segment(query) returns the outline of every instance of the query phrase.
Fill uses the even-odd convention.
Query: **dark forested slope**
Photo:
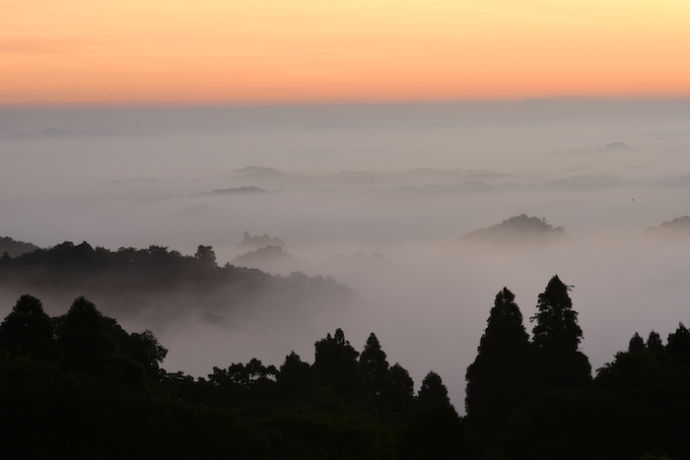
[[[578,349],[583,336],[569,293],[571,288],[554,275],[537,299],[537,314],[530,318],[533,334],[528,333],[514,295],[506,287],[497,294],[474,361],[467,370],[466,416],[458,416],[440,376],[429,371],[416,393],[408,371],[398,363],[392,364],[373,332],[359,352],[340,329],[316,342],[311,363],[290,351],[280,366],[266,365],[255,358],[245,363],[220,363],[203,379],[165,370],[160,366],[167,352],[150,331],[130,333],[84,298],[77,298],[66,313],[50,318],[36,297],[22,296],[0,326],[0,449],[7,458],[107,458],[368,459],[597,460],[682,460],[690,457],[690,333],[682,323],[664,340],[652,330],[646,340],[635,332],[627,348],[592,376],[588,358]]]
[[[31,243],[20,241],[18,241],[6,236],[0,236],[0,257],[6,254],[10,257],[16,257],[21,255],[38,249],[38,247]]]
[[[152,246],[146,249],[123,248],[113,251],[83,243],[77,245],[66,242],[48,249],[38,249],[17,257],[6,257],[0,260],[0,297],[11,299],[30,291],[53,305],[65,305],[76,297],[85,296],[97,303],[104,312],[120,317],[144,313],[163,321],[173,316],[194,313],[216,317],[236,313],[240,310],[279,309],[285,313],[316,305],[339,305],[352,295],[351,290],[329,278],[307,276],[297,273],[287,276],[273,276],[258,270],[229,265],[219,266],[211,246],[200,246],[194,256],[187,256],[160,246]]]

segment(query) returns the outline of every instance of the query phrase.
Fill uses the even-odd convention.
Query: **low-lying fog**
[[[596,369],[625,346],[632,333],[656,329],[664,337],[681,321],[690,322],[690,238],[672,238],[644,230],[690,213],[690,101],[612,101],[558,100],[512,103],[224,108],[0,111],[0,234],[46,247],[67,240],[108,247],[162,245],[192,254],[199,244],[213,244],[220,262],[240,263],[283,275],[299,269],[309,275],[331,275],[357,292],[353,306],[325,306],[302,319],[258,314],[231,323],[214,324],[189,317],[167,324],[121,318],[128,328],[151,328],[170,351],[165,366],[203,376],[216,367],[255,356],[276,364],[292,349],[311,361],[314,341],[339,326],[360,350],[370,330],[376,332],[390,358],[408,368],[417,383],[430,368],[442,374],[459,409],[463,406],[465,369],[473,358],[496,292],[505,285],[515,292],[526,319],[533,314],[537,296],[554,272],[574,288],[572,294],[585,335],[583,347]],[[565,228],[564,238],[516,244],[462,240],[461,235],[523,213]],[[241,244],[244,232],[281,238]],[[43,299],[53,314],[67,309]],[[255,253],[263,245],[284,247]],[[12,305],[1,305],[3,317]]]

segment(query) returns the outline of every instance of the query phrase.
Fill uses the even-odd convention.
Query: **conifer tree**
[[[424,410],[428,410],[440,408],[447,408],[452,407],[448,395],[448,391],[441,378],[436,372],[430,371],[423,380],[417,398],[419,407]]]
[[[538,312],[530,319],[537,322],[533,329],[533,344],[536,354],[536,378],[540,386],[553,388],[577,386],[583,385],[591,380],[591,366],[587,357],[578,350],[583,334],[577,320],[579,314],[572,309],[572,301],[569,295],[570,287],[564,284],[556,274],[548,283],[544,292],[539,294],[537,306]]]
[[[381,405],[386,413],[393,416],[403,417],[409,413],[414,402],[414,383],[407,370],[397,363],[390,367],[386,376],[386,380],[381,393]]]
[[[690,332],[681,322],[674,333],[669,334],[667,341],[666,351],[673,361],[679,364],[690,366]]]
[[[665,348],[662,341],[661,337],[656,331],[651,331],[649,335],[646,343],[646,347],[648,351],[654,353],[658,356],[663,356],[665,353]]]
[[[389,366],[386,354],[382,349],[378,340],[375,334],[371,333],[359,358],[359,366],[363,376],[369,397],[374,401],[379,398],[386,382]]]
[[[432,371],[427,374],[423,381],[417,397],[417,410],[412,420],[400,440],[396,457],[404,460],[420,459],[437,460],[464,458],[465,438],[462,425],[458,416],[448,397],[448,392],[440,376]]]
[[[549,282],[544,292],[538,295],[537,313],[531,320],[536,322],[533,332],[533,342],[536,348],[545,350],[564,351],[573,352],[577,350],[583,334],[577,322],[578,313],[572,309],[572,301],[569,295],[570,286],[565,285],[556,274]]]
[[[643,338],[636,331],[632,338],[630,339],[629,344],[628,351],[632,353],[637,353],[645,351],[646,347]]]
[[[495,301],[487,322],[487,327],[480,341],[477,357],[467,370],[466,411],[470,421],[476,430],[485,436],[490,436],[495,433],[501,423],[506,421],[526,395],[529,387],[529,339],[524,327],[522,315],[516,303],[514,294],[504,287],[496,296]]]

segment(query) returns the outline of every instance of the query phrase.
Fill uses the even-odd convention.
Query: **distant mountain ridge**
[[[23,254],[31,252],[39,248],[39,247],[31,243],[15,240],[9,237],[5,236],[0,236],[0,256],[6,253],[10,257],[17,257]]]
[[[260,268],[264,265],[280,262],[292,261],[295,258],[281,246],[277,245],[268,245],[248,252],[235,257],[232,262],[236,265],[241,266],[255,267]]]
[[[690,237],[690,216],[686,215],[685,216],[677,217],[669,221],[662,222],[659,226],[653,227],[646,229],[646,233],[648,234],[673,237]]]
[[[340,305],[351,296],[353,290],[329,277],[308,277],[300,273],[287,276],[275,276],[256,269],[239,267],[228,264],[219,267],[212,246],[199,246],[195,255],[185,255],[162,246],[151,246],[145,249],[121,248],[116,251],[92,246],[85,242],[80,244],[66,242],[47,249],[37,249],[17,257],[0,258],[0,297],[12,298],[27,292],[35,292],[53,304],[65,304],[82,295],[97,300],[106,313],[128,316],[145,316],[157,322],[178,316],[191,314],[219,318],[241,311],[269,312],[273,310],[297,312],[325,304]]]
[[[285,246],[285,241],[279,237],[270,235],[266,233],[259,235],[253,235],[245,230],[242,240],[239,245],[242,247],[248,248],[257,249],[268,246],[276,246],[281,248]]]
[[[525,214],[521,214],[507,219],[498,224],[475,230],[463,235],[463,240],[467,241],[497,244],[537,244],[551,242],[561,239],[566,236],[564,227],[555,227],[548,223],[545,218],[531,217]]]

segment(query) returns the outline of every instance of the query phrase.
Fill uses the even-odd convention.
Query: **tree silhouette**
[[[666,349],[667,353],[673,361],[679,364],[690,366],[690,332],[681,322],[676,330],[676,331],[668,336]]]
[[[244,389],[248,389],[256,383],[272,379],[277,372],[274,366],[264,366],[260,360],[253,358],[246,365],[243,363],[233,363],[227,369],[213,368],[213,374],[209,375],[209,382],[220,386],[227,385],[236,386]]]
[[[653,353],[659,356],[663,356],[665,353],[665,348],[662,341],[661,337],[656,331],[651,331],[649,335],[646,343],[646,347],[648,351]]]
[[[315,343],[315,359],[313,367],[316,374],[324,385],[330,388],[340,397],[349,402],[360,399],[363,395],[364,383],[357,360],[359,354],[346,339],[343,330],[338,328],[333,336],[327,333],[327,337]]]
[[[410,459],[429,459],[440,460],[460,458],[463,451],[465,441],[460,420],[448,397],[448,392],[439,375],[432,371],[427,374],[423,381],[417,397],[417,410],[412,421],[401,438],[398,448],[398,458],[405,460]]]
[[[292,351],[285,359],[283,364],[279,368],[277,376],[277,383],[280,390],[286,400],[295,403],[304,403],[310,396],[313,390],[314,384],[314,378],[311,367],[308,363],[302,361],[299,355]]]
[[[629,343],[628,351],[633,353],[637,353],[642,352],[646,350],[644,339],[636,332],[630,340]]]
[[[50,317],[44,312],[41,301],[29,295],[24,295],[17,302],[10,313],[0,325],[0,349],[15,354],[27,355],[38,358],[48,358],[53,352],[53,330]]]
[[[419,407],[423,410],[441,408],[447,408],[452,407],[448,395],[448,391],[441,378],[436,372],[430,371],[423,380],[417,398]]]
[[[216,395],[213,404],[235,406],[242,401],[265,401],[270,399],[274,393],[277,371],[274,365],[264,366],[259,359],[252,358],[248,363],[234,363],[225,369],[213,367],[213,373],[208,376],[208,382],[215,391],[210,394]]]
[[[533,343],[539,349],[575,352],[577,350],[583,334],[577,322],[578,313],[572,309],[572,302],[568,293],[571,288],[564,284],[556,274],[549,282],[544,292],[539,294],[537,307],[538,313],[530,319],[537,323],[533,329]]]
[[[404,417],[411,411],[414,401],[414,383],[407,370],[403,368],[400,364],[396,363],[389,368],[383,388],[380,395],[381,405],[385,413],[393,417]]]
[[[161,346],[154,334],[148,329],[140,333],[130,333],[127,339],[127,350],[133,360],[141,365],[150,377],[156,379],[160,376],[161,370],[160,365],[167,355],[168,350]]]
[[[386,354],[382,349],[378,340],[375,334],[371,333],[368,338],[364,348],[359,357],[359,365],[364,381],[368,395],[375,402],[380,396],[386,383],[389,370],[389,364],[386,358]]]
[[[522,315],[516,303],[514,294],[504,287],[496,296],[495,301],[487,322],[487,327],[480,341],[477,357],[467,370],[466,409],[469,420],[473,427],[484,436],[492,436],[501,424],[507,420],[521,401],[526,397],[529,387],[530,368],[529,355],[529,337],[523,325]]]
[[[92,303],[82,297],[75,300],[68,312],[60,319],[57,332],[57,345],[64,365],[68,368],[85,371],[100,375],[104,369],[105,357],[115,350],[115,345],[106,334],[101,320],[102,316],[93,303]]]
[[[521,359],[515,349],[525,348],[526,336],[513,294],[505,288],[498,293],[468,377],[468,419],[459,417],[449,399],[447,389],[438,373],[429,372],[415,398],[412,379],[399,363],[388,367],[384,351],[372,333],[361,357],[350,345],[341,329],[316,343],[316,360],[312,367],[293,352],[288,355],[279,370],[256,359],[215,369],[208,378],[197,378],[178,372],[167,372],[160,367],[166,352],[151,332],[130,333],[83,298],[77,299],[65,315],[49,319],[37,299],[24,295],[0,325],[0,444],[6,456],[19,452],[26,458],[69,458],[132,457],[219,458],[231,452],[236,458],[337,459],[379,460],[386,459],[519,459],[544,460],[690,458],[688,403],[690,394],[690,332],[682,323],[669,335],[666,348],[655,331],[645,343],[636,332],[627,350],[616,354],[614,361],[601,366],[592,384],[575,387],[580,353],[571,340],[544,340],[542,348],[530,347],[529,358],[537,363],[523,372],[528,378],[531,369],[538,374],[537,386],[511,414],[505,406],[491,405],[490,395],[502,403],[514,392],[522,377],[508,367]],[[365,375],[380,377],[380,370],[387,367],[373,411],[366,394]],[[488,435],[477,429],[477,419],[488,414],[507,423],[491,422]],[[557,297],[544,295],[539,298],[552,309]],[[45,346],[53,341],[53,352],[40,357]]]
[[[204,265],[210,267],[216,267],[216,255],[214,250],[212,246],[199,245],[195,254],[195,259],[202,263]]]
[[[579,386],[591,381],[591,366],[586,356],[577,350],[582,339],[583,333],[577,321],[578,313],[572,309],[572,302],[569,295],[570,286],[565,285],[556,274],[548,283],[544,292],[539,294],[537,306],[538,312],[529,320],[536,321],[533,331],[533,345],[536,351],[537,363],[537,378],[540,384],[547,387],[558,387]]]

